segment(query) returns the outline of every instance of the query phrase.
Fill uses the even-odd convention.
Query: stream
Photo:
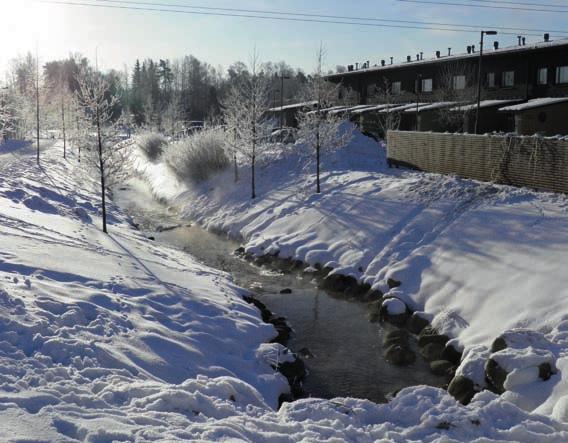
[[[294,352],[309,350],[309,357],[303,358],[309,373],[305,379],[303,386],[306,395],[320,398],[351,397],[364,398],[376,402],[385,402],[389,394],[405,387],[423,384],[441,387],[446,380],[431,373],[428,363],[419,356],[413,365],[402,367],[393,366],[383,358],[382,340],[388,326],[369,322],[368,303],[332,295],[320,290],[311,279],[295,273],[285,274],[254,265],[234,255],[233,251],[239,247],[239,243],[209,232],[187,220],[183,220],[166,206],[153,199],[145,183],[138,179],[134,179],[114,193],[114,201],[131,216],[145,235],[154,237],[156,241],[184,250],[202,263],[229,273],[238,285],[248,290],[276,315],[285,317],[293,332],[287,346]],[[290,294],[280,294],[282,289],[292,289]]]

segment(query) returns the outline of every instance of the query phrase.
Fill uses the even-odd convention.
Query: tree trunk
[[[40,160],[40,115],[39,92],[39,60],[36,52],[36,126],[37,148],[37,163],[39,166]]]
[[[316,193],[321,193],[320,180],[320,138],[319,127],[316,134],[316,176],[317,188]]]
[[[253,122],[253,130],[252,151],[252,160],[251,164],[252,168],[251,174],[252,178],[252,199],[256,199],[255,178],[255,173],[256,141],[256,118]]]
[[[108,234],[107,227],[106,203],[105,188],[105,176],[104,169],[103,152],[101,134],[99,114],[97,109],[97,131],[98,145],[99,165],[101,181],[101,190],[102,210],[103,232]]]
[[[236,154],[233,154],[234,168],[234,179],[235,183],[237,183],[239,178],[238,175],[238,170],[237,159]]]
[[[62,123],[63,143],[63,157],[65,160],[66,156],[66,135],[65,116],[65,112],[64,101],[62,100],[61,105],[62,119]]]
[[[78,144],[78,162],[81,162],[81,142],[78,138],[77,140]],[[79,134],[80,127],[79,122],[79,118],[77,115],[76,120],[76,124],[77,134]]]
[[[253,154],[251,160],[251,170],[252,182],[251,180],[252,193],[251,198],[254,199],[256,198],[255,179],[255,158],[254,147],[253,150]]]

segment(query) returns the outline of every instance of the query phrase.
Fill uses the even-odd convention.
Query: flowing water
[[[341,397],[365,398],[377,402],[384,402],[388,394],[408,386],[423,384],[441,386],[446,380],[431,373],[428,365],[419,355],[414,365],[402,368],[389,364],[383,357],[382,339],[385,332],[384,325],[369,322],[367,303],[329,294],[319,289],[311,279],[295,274],[285,274],[256,266],[234,255],[233,251],[241,245],[224,237],[211,233],[188,221],[179,219],[175,213],[153,199],[143,183],[133,179],[129,184],[115,193],[115,200],[134,220],[147,236],[153,236],[157,241],[182,249],[204,264],[230,273],[237,284],[247,289],[276,315],[285,317],[294,331],[287,345],[292,351],[309,350],[309,357],[303,358],[309,372],[304,382],[304,389],[307,395],[326,398]],[[281,289],[292,289],[291,294],[280,294]]]

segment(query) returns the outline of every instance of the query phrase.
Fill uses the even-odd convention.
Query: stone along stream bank
[[[393,393],[407,386],[423,384],[444,387],[450,379],[451,367],[438,368],[435,375],[430,366],[431,356],[423,357],[424,347],[418,348],[418,336],[387,322],[380,322],[380,302],[352,291],[334,291],[322,281],[323,271],[306,273],[304,264],[289,260],[247,257],[238,243],[207,231],[178,217],[175,212],[154,200],[143,182],[135,179],[115,193],[115,201],[130,214],[135,224],[152,240],[162,242],[184,250],[206,265],[230,273],[236,284],[248,290],[252,298],[263,312],[263,319],[275,324],[280,333],[280,341],[302,358],[308,372],[301,384],[301,389],[295,389],[296,395],[330,398],[337,397],[352,397],[363,398],[382,403]],[[292,328],[289,334],[285,324]]]

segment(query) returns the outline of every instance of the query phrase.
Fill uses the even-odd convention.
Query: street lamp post
[[[281,101],[280,118],[280,127],[281,137],[282,135],[283,126],[284,118],[284,114],[283,110],[284,104],[284,80],[286,79],[290,79],[290,77],[286,76],[283,74],[280,75],[281,82],[281,86],[280,90],[281,98],[280,103]]]
[[[482,63],[483,51],[484,35],[497,35],[497,31],[481,31],[480,52],[478,66],[478,75],[477,102],[474,131],[476,135],[478,132],[479,115],[481,98],[482,74]]]
[[[416,88],[415,86],[416,94],[416,126],[415,128],[417,132],[419,129],[419,116],[420,96],[420,92],[422,85],[422,75],[418,74],[416,81]]]

